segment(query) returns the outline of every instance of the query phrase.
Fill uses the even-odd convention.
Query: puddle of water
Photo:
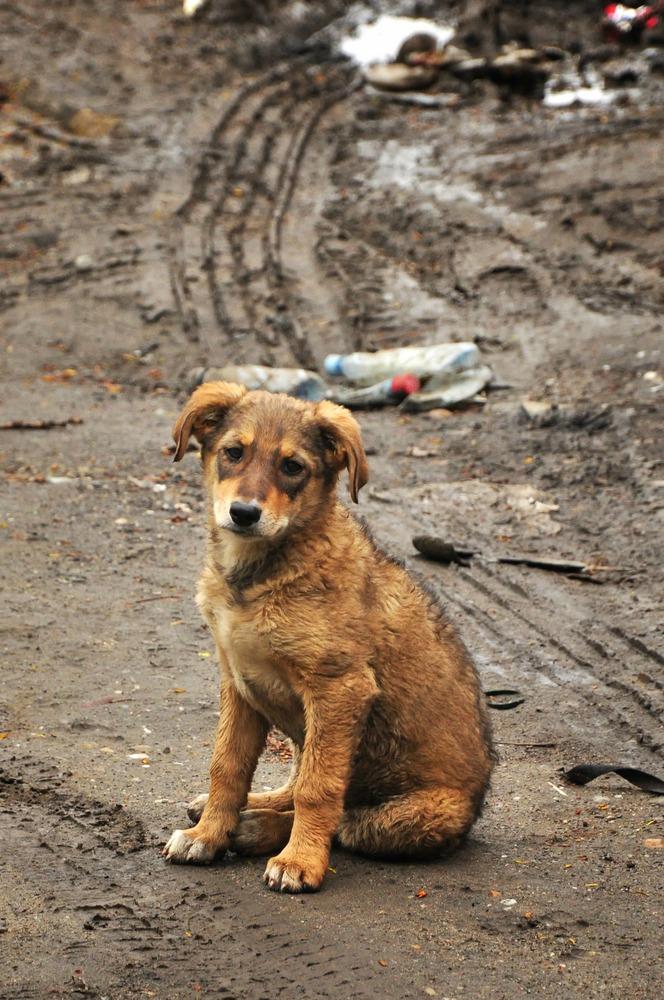
[[[429,148],[423,145],[402,145],[396,140],[390,140],[384,144],[369,140],[360,140],[357,150],[361,158],[374,161],[373,169],[367,179],[371,188],[382,189],[391,185],[421,195],[432,197],[441,202],[446,202],[463,200],[475,204],[482,203],[482,196],[472,185],[458,182],[441,176],[441,166],[432,162]]]
[[[543,227],[545,222],[512,211],[508,206],[497,201],[489,201],[471,182],[446,177],[441,166],[432,159],[430,146],[423,145],[401,145],[398,140],[388,140],[385,144],[372,140],[360,140],[357,145],[358,155],[363,159],[373,161],[373,168],[357,179],[366,183],[373,189],[384,189],[391,186],[410,192],[420,198],[429,197],[440,203],[455,203],[464,202],[481,207],[486,214],[500,222],[510,231],[513,225],[526,223],[529,231]]]

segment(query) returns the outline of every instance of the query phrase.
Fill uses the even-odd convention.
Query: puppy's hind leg
[[[298,775],[301,754],[298,746],[292,743],[292,762],[291,771],[287,783],[274,791],[257,793],[249,793],[247,801],[243,809],[255,810],[262,809],[282,811],[290,811],[294,809],[293,798],[293,787]],[[187,807],[187,814],[192,823],[197,823],[200,819],[208,799],[208,793],[203,793],[191,800]]]
[[[246,809],[241,812],[239,823],[231,838],[230,849],[239,854],[251,856],[268,855],[283,849],[290,837],[295,811],[279,811],[267,808]]]
[[[192,823],[196,824],[200,819],[209,797],[209,793],[202,793],[189,802],[187,806],[187,814]]]
[[[444,787],[435,787],[406,793],[375,806],[350,808],[345,811],[337,830],[337,840],[343,847],[361,853],[384,858],[427,858],[449,853],[461,844],[479,812],[478,797],[461,790]]]
[[[288,812],[294,810],[294,786],[299,772],[301,757],[301,752],[298,746],[289,740],[292,752],[292,764],[287,784],[273,791],[258,793],[250,793],[245,808],[251,810],[274,810],[282,812]]]

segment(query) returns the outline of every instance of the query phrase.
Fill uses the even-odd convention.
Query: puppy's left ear
[[[346,408],[328,401],[322,401],[316,405],[316,418],[331,458],[331,463],[338,472],[345,466],[349,474],[349,489],[352,500],[358,503],[358,491],[368,482],[368,465],[365,452],[362,444],[360,428],[356,420]]]
[[[225,413],[246,394],[246,387],[237,384],[217,381],[203,384],[195,390],[174,425],[173,436],[176,446],[174,461],[180,461],[186,451],[190,436],[194,435],[200,443],[218,426]]]

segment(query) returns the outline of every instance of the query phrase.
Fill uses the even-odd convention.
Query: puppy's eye
[[[242,458],[244,450],[242,446],[232,446],[225,449],[226,457],[232,462],[238,462]]]
[[[282,465],[282,469],[286,475],[293,477],[298,475],[303,471],[304,467],[301,463],[293,459],[286,459]]]

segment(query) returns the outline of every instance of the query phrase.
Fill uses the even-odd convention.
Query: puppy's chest
[[[290,685],[285,671],[280,670],[268,636],[254,617],[227,607],[215,607],[214,626],[217,640],[226,657],[233,681],[244,698],[271,721],[293,738],[297,738],[289,731],[295,727],[299,730],[302,711],[300,701]]]

